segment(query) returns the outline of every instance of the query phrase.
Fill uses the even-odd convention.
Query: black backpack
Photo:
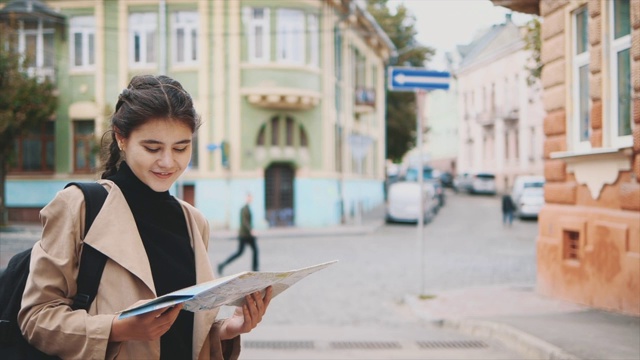
[[[17,316],[21,306],[21,301],[29,271],[31,248],[12,256],[5,270],[0,277],[0,352],[2,359],[58,359],[41,352],[27,342],[22,335],[17,322]],[[87,310],[95,297],[106,261],[106,256],[88,245],[83,243],[82,253],[77,283],[78,290],[71,306],[73,310],[83,309]],[[77,183],[73,182],[66,185],[64,188],[75,185],[82,190],[85,200],[85,236],[99,212],[108,194],[107,190],[97,182],[87,183]]]

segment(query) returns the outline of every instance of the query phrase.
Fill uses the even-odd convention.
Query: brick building
[[[547,115],[544,121],[545,197],[547,204],[540,215],[537,248],[538,265],[537,286],[540,293],[594,307],[639,315],[640,309],[640,0],[492,0],[493,4],[507,7],[513,10],[540,15],[543,19],[541,35],[542,43],[541,57],[544,65],[542,76],[544,106]]]

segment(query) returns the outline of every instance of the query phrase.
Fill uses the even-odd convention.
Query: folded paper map
[[[275,272],[259,272],[247,271],[188,287],[133,306],[121,312],[119,316],[120,319],[131,317],[178,304],[184,304],[183,309],[194,312],[202,310],[210,310],[224,305],[235,306],[242,306],[245,296],[257,291],[262,291],[269,286],[273,287],[272,298],[281,293],[300,280],[315,272],[325,268],[337,262],[336,260],[294,270]]]

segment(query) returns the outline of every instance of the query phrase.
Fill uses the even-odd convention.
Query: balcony
[[[242,93],[246,98],[249,103],[255,106],[270,109],[307,110],[315,107],[319,104],[321,96],[318,92],[306,91],[299,89],[280,88],[276,87],[271,89],[265,88],[246,88],[242,89]]]
[[[479,113],[476,118],[478,124],[482,126],[488,126],[486,127],[492,126],[494,125],[496,117],[495,116],[495,111],[491,110],[493,111],[484,111]]]
[[[540,0],[490,0],[496,6],[501,6],[510,9],[514,11],[530,14],[540,15]]]
[[[45,79],[54,84],[56,83],[56,75],[54,67],[28,67],[26,73],[27,71],[28,76],[35,78],[40,82],[44,82]]]
[[[376,93],[374,89],[375,88],[357,87],[354,93],[355,113],[366,113],[375,111],[376,101]]]
[[[501,118],[505,121],[515,121],[519,119],[519,108],[515,107],[506,107],[508,108],[503,108],[498,110],[497,113],[497,117]]]

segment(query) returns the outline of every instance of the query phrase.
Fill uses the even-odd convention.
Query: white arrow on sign
[[[408,83],[421,84],[419,83],[428,84],[426,83],[433,84],[449,84],[449,78],[443,77],[435,77],[413,76],[408,76],[401,73],[394,77],[395,82],[401,85]]]

